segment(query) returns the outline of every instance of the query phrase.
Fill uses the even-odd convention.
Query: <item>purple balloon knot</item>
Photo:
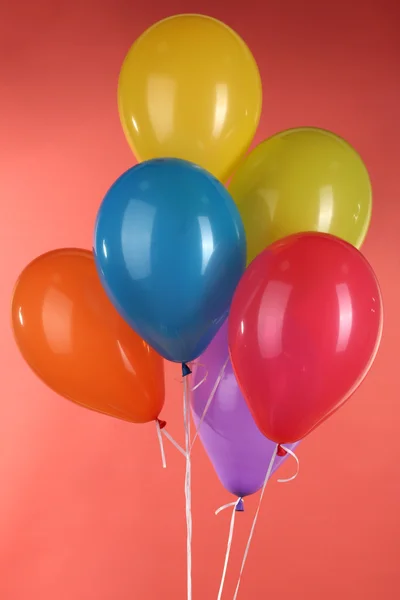
[[[244,512],[244,502],[242,498],[239,498],[235,508],[236,513],[237,512]]]
[[[190,368],[187,364],[183,362],[182,365],[182,377],[185,377],[191,374],[192,372]]]

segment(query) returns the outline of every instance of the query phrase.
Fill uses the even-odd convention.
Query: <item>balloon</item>
[[[116,308],[133,329],[165,358],[177,362],[187,362],[196,359],[209,343],[227,316],[233,293],[245,267],[246,257],[245,236],[239,214],[228,192],[214,177],[199,167],[179,159],[157,159],[131,168],[117,180],[106,195],[97,218],[94,244],[96,261],[103,284]]]
[[[42,255],[27,266],[20,276],[15,288],[12,303],[12,325],[16,341],[23,357],[39,378],[54,391],[77,404],[101,413],[136,423],[142,423],[157,419],[164,402],[164,376],[163,361],[121,318],[108,299],[99,280],[92,253],[78,249],[60,249]]]
[[[118,89],[118,101],[120,117],[125,135],[138,161],[164,157],[182,158],[196,163],[224,181],[233,170],[250,145],[256,131],[261,112],[262,98],[261,80],[257,65],[250,51],[242,39],[229,27],[217,20],[203,15],[183,14],[168,18],[157,23],[144,32],[129,50],[121,70]]]
[[[373,363],[380,341],[383,321],[381,296],[377,280],[369,264],[359,251],[345,242],[330,235],[306,233],[292,236],[277,242],[258,256],[246,271],[235,293],[229,318],[229,348],[235,374],[258,427],[268,438],[278,443],[286,443],[300,440],[338,409],[360,385]]]
[[[276,445],[261,434],[254,422],[236,381],[229,359],[204,420],[199,427],[199,436],[223,486],[230,492],[238,497],[244,497],[258,491],[262,487]],[[196,427],[198,427],[206,405],[224,365],[229,357],[227,327],[226,321],[200,359],[208,373],[206,380],[199,386],[204,374],[202,369],[197,367],[194,372],[194,388],[191,397],[192,411]],[[273,472],[279,467],[285,458],[277,456],[274,463]]]
[[[239,209],[245,228],[248,247],[248,262],[252,261],[262,250],[275,241],[294,233],[309,231],[315,231],[332,234],[345,240],[358,248],[362,245],[369,226],[372,204],[370,180],[366,169],[360,157],[348,143],[331,132],[313,128],[302,128],[284,131],[263,142],[254,149],[239,167],[230,184],[229,190]]]

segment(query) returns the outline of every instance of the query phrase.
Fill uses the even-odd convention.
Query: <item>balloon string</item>
[[[253,521],[249,536],[245,550],[241,566],[238,580],[236,588],[234,595],[233,600],[236,600],[238,595],[240,585],[249,550],[254,533],[260,510],[265,491],[267,484],[272,472],[273,466],[278,450],[278,446],[275,446],[274,452],[273,452],[267,472],[261,492],[256,512]]]
[[[192,525],[191,502],[191,459],[190,452],[191,448],[190,439],[190,418],[189,395],[189,385],[188,381],[189,377],[188,375],[184,377],[183,412],[184,419],[185,439],[186,469],[185,476],[185,492],[187,539],[187,600],[192,600],[192,577],[191,573],[192,569]]]
[[[169,433],[165,428],[161,430],[162,435],[181,453],[184,457],[186,457],[186,453],[185,451],[176,441]]]
[[[226,551],[223,570],[217,600],[221,600],[223,592],[225,581],[230,555],[234,531],[235,519],[236,514],[238,505],[242,502],[242,498],[238,498],[238,500],[225,505],[221,507],[215,511],[215,515],[217,515],[222,511],[230,507],[233,507],[230,525]]]
[[[191,363],[191,367],[198,366],[203,367],[205,370],[205,374],[202,380],[192,388],[191,387],[191,391],[193,391],[200,387],[207,379],[208,377],[208,371],[205,365],[196,361],[195,361]],[[183,382],[183,377],[179,377],[181,378],[174,378],[174,382],[175,381],[182,384]]]
[[[287,483],[294,480],[298,476],[300,467],[300,462],[296,454],[289,448],[285,446],[281,445],[280,446],[284,451],[295,459],[296,463],[296,472],[290,477],[286,479],[278,479],[279,484],[280,483]]]
[[[161,454],[162,466],[165,469],[167,467],[166,460],[165,452],[162,435],[162,431],[160,425],[160,423],[158,419],[155,420],[158,440],[159,441],[160,449]]]
[[[205,383],[208,377],[208,371],[205,365],[201,363],[196,363],[194,364],[198,367],[203,367],[205,371],[205,374],[202,380],[198,383],[192,388],[191,387],[191,392],[195,391],[196,390],[202,385]]]
[[[229,355],[221,369],[213,388],[208,399],[205,407],[199,422],[197,426],[195,435],[191,444],[190,451],[191,452],[194,444],[199,434],[200,427],[204,421],[213,399],[215,395],[219,385],[223,378],[226,367],[229,361]],[[201,382],[202,384],[205,380]]]

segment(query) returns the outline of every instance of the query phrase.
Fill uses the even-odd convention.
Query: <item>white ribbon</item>
[[[229,361],[229,355],[221,369],[213,388],[208,399],[197,427],[195,435],[191,444],[190,451],[191,452],[194,444],[199,434],[199,431],[202,424],[203,423],[219,385],[224,375],[225,369]],[[192,389],[196,389],[201,384],[199,384]],[[205,379],[199,383],[204,383]]]
[[[254,518],[245,550],[241,566],[238,580],[236,588],[234,595],[233,600],[236,600],[238,595],[240,585],[249,550],[254,533],[255,528],[260,510],[263,498],[268,481],[271,475],[275,459],[277,454],[278,446],[275,446],[274,452],[273,452],[267,472],[261,492],[258,504]]]
[[[198,363],[197,366],[202,366],[206,371],[205,375],[200,382],[190,389],[188,382],[189,375],[184,376],[182,382],[184,387],[183,402],[184,429],[185,431],[185,449],[183,449],[165,429],[161,429],[159,421],[156,419],[156,427],[160,448],[163,468],[166,468],[166,462],[164,446],[162,436],[165,436],[172,444],[186,459],[185,484],[186,524],[187,530],[187,600],[192,600],[192,524],[191,501],[191,453],[194,444],[198,436],[200,428],[205,418],[219,385],[224,375],[225,369],[229,361],[229,355],[220,372],[209,397],[201,417],[193,439],[191,442],[190,427],[190,392],[194,391],[204,384],[208,376],[208,372],[204,364]],[[234,509],[232,515],[224,566],[218,599],[221,600],[227,569],[232,542],[234,528],[236,509],[241,499],[240,497],[236,502],[225,505],[216,511],[216,514],[233,505]]]
[[[185,451],[176,441],[169,433],[165,428],[161,430],[162,435],[167,439],[168,439],[173,446],[185,457],[186,457],[186,453]]]
[[[237,599],[242,577],[248,554],[251,543],[253,537],[261,506],[267,484],[272,472],[275,459],[276,458],[279,446],[278,445],[274,449],[261,492],[258,504],[245,550],[242,562],[238,580],[233,600]],[[288,447],[280,445],[280,447],[296,460],[297,469],[295,474],[289,478],[285,479],[279,479],[278,482],[285,483],[292,481],[298,476],[300,464],[299,460],[295,453]]]
[[[230,525],[226,551],[223,570],[217,600],[221,600],[223,592],[227,570],[231,549],[233,537],[235,521],[236,514],[238,505],[242,502],[242,498],[238,498],[238,500],[224,505],[215,511],[215,515],[217,515],[222,511],[230,507],[233,507]]]
[[[184,385],[183,404],[184,425],[185,433],[185,447],[186,461],[185,484],[186,515],[187,537],[187,600],[192,600],[192,578],[191,574],[192,568],[192,525],[191,502],[191,459],[190,452],[191,448],[190,437],[190,417],[189,394],[190,390],[188,381],[189,375],[184,377],[183,387]]]
[[[296,467],[296,471],[293,476],[290,477],[286,479],[278,479],[279,484],[280,483],[287,483],[294,480],[298,476],[300,467],[300,463],[298,458],[296,454],[289,448],[285,446],[281,445],[281,448],[292,457],[295,459],[297,468]]]
[[[156,422],[156,427],[157,435],[160,447],[161,457],[162,462],[162,466],[165,470],[166,466],[166,459],[164,446],[162,436],[162,432],[158,418],[154,421]]]
[[[167,429],[162,429],[161,432],[180,453],[186,458],[186,452],[166,430]],[[205,365],[201,363],[196,363],[196,366],[203,367],[205,370],[205,374],[202,380],[190,389],[190,392],[197,390],[200,386],[204,384],[208,377],[208,371]],[[211,399],[208,400],[206,407],[200,420],[199,427],[203,421],[220,380],[213,391]],[[190,453],[194,443],[198,435],[198,428],[196,431],[193,441],[190,447]],[[182,379],[176,380],[183,384],[184,382],[184,378],[180,378]],[[190,422],[190,415],[189,417],[189,424]]]
[[[196,367],[200,367],[204,368],[205,372],[203,379],[192,388],[191,387],[191,392],[195,391],[196,390],[202,385],[204,384],[208,377],[208,371],[205,365],[201,363],[197,363],[198,362],[195,363]]]

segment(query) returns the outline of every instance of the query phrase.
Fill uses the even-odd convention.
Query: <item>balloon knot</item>
[[[281,444],[279,444],[278,447],[277,452],[277,456],[282,457],[286,456],[287,455],[287,451],[283,448]]]
[[[182,365],[182,377],[185,377],[191,374],[192,372],[190,368],[187,364],[183,362]]]
[[[235,508],[236,513],[237,512],[244,512],[244,502],[242,498],[239,498]]]
[[[164,427],[165,429],[166,423],[167,425],[166,421],[158,419],[156,419],[156,420],[158,424],[160,429],[162,430]]]

